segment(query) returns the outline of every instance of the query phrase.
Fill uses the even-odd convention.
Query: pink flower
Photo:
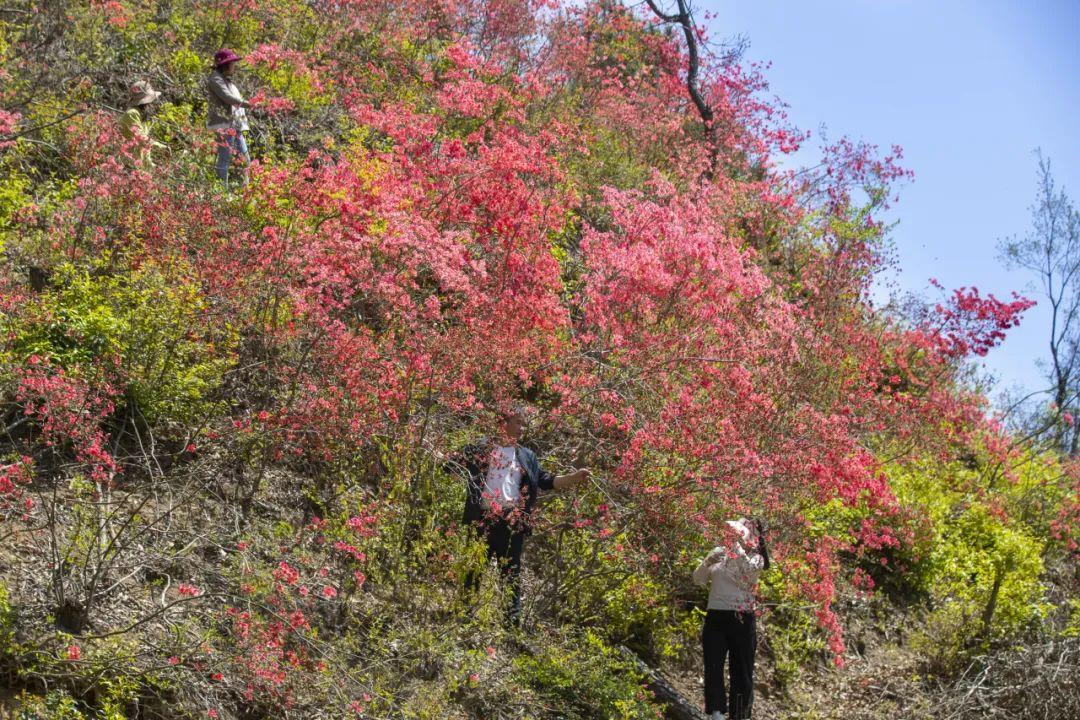
[[[178,587],[178,593],[183,596],[196,596],[200,594],[199,588],[191,584],[181,583]]]
[[[296,583],[299,578],[299,571],[293,568],[287,563],[285,561],[281,561],[278,568],[273,572],[273,576],[280,581],[290,585]]]
[[[336,589],[330,586],[325,586],[322,590],[323,597],[328,599],[336,597],[337,593]]]
[[[68,646],[67,651],[67,656],[68,660],[75,661],[79,660],[81,657],[81,650],[79,646],[74,644]]]

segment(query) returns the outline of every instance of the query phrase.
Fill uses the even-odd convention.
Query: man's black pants
[[[512,603],[508,617],[515,623],[519,620],[522,606],[520,581],[522,553],[526,530],[502,517],[490,517],[477,524],[478,530],[486,541],[488,560],[495,559],[499,568],[501,576],[510,583],[512,594]],[[470,573],[465,583],[472,589],[478,589],[480,578],[478,574]]]
[[[719,711],[726,714],[732,720],[742,720],[750,718],[753,696],[753,674],[756,643],[756,627],[754,613],[709,609],[707,613],[702,632],[702,639],[704,662],[704,684],[705,710],[707,714]],[[726,689],[724,671],[725,659],[728,664],[730,687]]]

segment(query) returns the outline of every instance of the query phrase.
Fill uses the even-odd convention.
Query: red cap
[[[238,61],[241,59],[232,49],[222,48],[214,54],[214,67],[218,68],[229,63]]]

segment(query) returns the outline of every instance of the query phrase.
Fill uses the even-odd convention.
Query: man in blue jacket
[[[588,469],[582,469],[556,477],[542,468],[535,453],[519,443],[526,425],[526,412],[520,405],[501,413],[495,436],[465,447],[451,458],[446,468],[464,474],[467,479],[467,492],[463,517],[463,523],[475,526],[487,544],[489,562],[493,557],[498,562],[501,573],[511,584],[514,599],[509,618],[516,624],[520,618],[521,604],[520,577],[523,546],[530,529],[530,518],[540,491],[569,489],[585,481],[591,475]],[[477,575],[470,575],[466,584],[475,590],[479,582]]]

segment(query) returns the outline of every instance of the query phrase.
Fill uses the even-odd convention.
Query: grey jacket
[[[215,69],[206,80],[208,96],[208,114],[207,125],[209,129],[222,130],[233,128],[242,131],[249,130],[245,110],[243,106],[244,99],[236,85],[219,71]]]

